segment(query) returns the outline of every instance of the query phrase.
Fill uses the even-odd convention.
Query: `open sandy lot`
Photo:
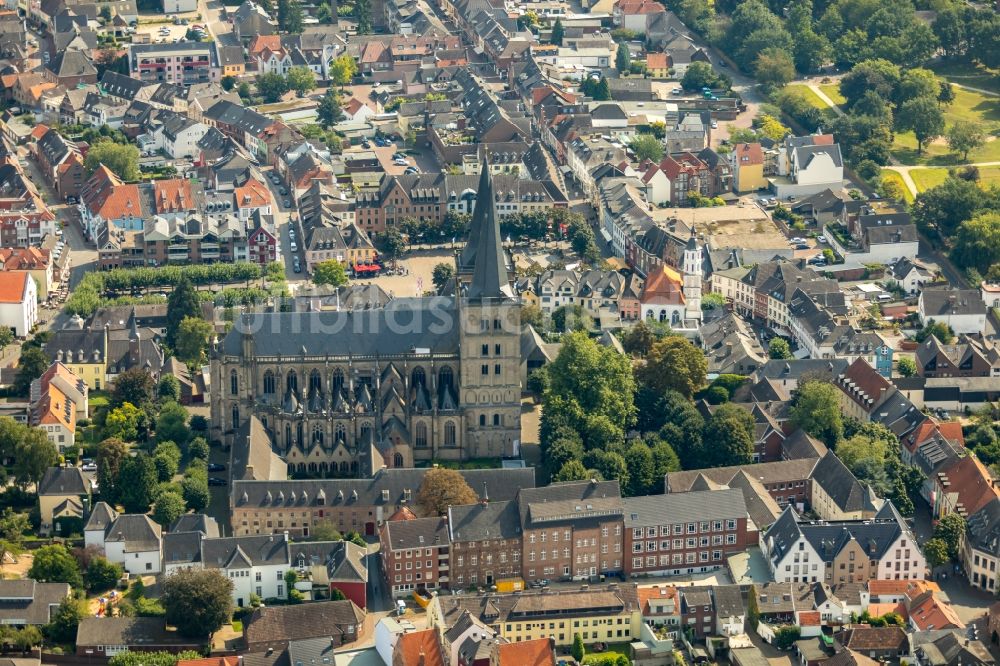
[[[757,206],[747,202],[741,202],[735,205],[710,208],[668,208],[657,212],[668,214],[666,218],[675,218],[688,229],[693,225],[698,235],[704,237],[712,249],[730,248],[769,249],[789,246],[788,242],[768,215]],[[678,224],[678,234],[683,231]]]

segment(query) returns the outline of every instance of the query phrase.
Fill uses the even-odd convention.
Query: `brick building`
[[[473,505],[453,506],[449,508],[448,520],[452,549],[450,561],[452,586],[455,590],[482,584],[488,586],[507,579],[520,579],[522,546],[520,518],[517,503],[513,501],[481,502]]]
[[[752,540],[748,538],[747,509],[741,489],[729,489],[624,498],[624,544],[626,553],[624,568],[626,574],[674,575],[707,571],[723,567],[730,554],[745,552]]]
[[[448,521],[442,517],[430,517],[411,520],[387,520],[380,530],[380,544],[383,573],[394,597],[402,597],[417,589],[433,590],[442,585],[447,587],[449,580],[449,556]]]
[[[526,580],[557,578],[587,579],[600,574],[610,574],[622,571],[622,553],[623,547],[622,526],[623,504],[618,481],[590,481],[559,483],[543,488],[522,489],[518,496],[522,533],[522,570]]]

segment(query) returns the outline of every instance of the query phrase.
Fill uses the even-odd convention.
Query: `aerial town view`
[[[972,0],[5,0],[0,14],[0,666],[1000,666],[1000,1]]]

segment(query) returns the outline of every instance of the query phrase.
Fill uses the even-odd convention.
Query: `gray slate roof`
[[[84,495],[89,494],[89,486],[81,470],[76,467],[54,467],[48,469],[38,485],[38,495]]]
[[[432,517],[413,520],[390,521],[385,524],[389,543],[384,545],[394,550],[404,550],[425,547],[448,545],[448,524],[446,519],[442,517]]]
[[[668,521],[677,523],[722,519],[737,519],[746,517],[747,509],[742,490],[735,488],[731,489],[698,491],[624,498],[625,528],[630,529],[636,527],[658,526]]]
[[[513,501],[494,501],[486,504],[480,503],[470,505],[454,506],[449,508],[449,519],[450,541],[457,542],[481,541],[491,539],[520,539],[521,529],[517,503]]]

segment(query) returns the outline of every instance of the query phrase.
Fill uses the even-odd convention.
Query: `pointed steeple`
[[[482,171],[472,223],[470,239],[476,238],[473,273],[468,292],[469,299],[501,298],[504,296],[503,288],[508,286],[508,275],[499,226],[499,220],[496,209],[495,196],[488,160],[484,158]]]
[[[484,154],[484,164],[477,191],[477,198],[469,228],[469,239],[459,258],[461,272],[473,272],[482,226],[482,219],[486,214],[485,207],[479,205],[483,200],[484,188],[491,184],[491,180],[488,165]]]

